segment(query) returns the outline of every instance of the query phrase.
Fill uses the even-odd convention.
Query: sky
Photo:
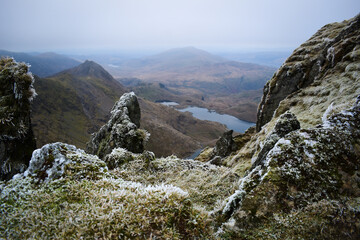
[[[0,0],[0,49],[12,51],[88,51],[166,49],[177,47],[192,46],[209,50],[224,50],[291,49],[295,48],[312,36],[318,29],[328,23],[342,21],[353,17],[360,12],[360,0],[355,0]]]

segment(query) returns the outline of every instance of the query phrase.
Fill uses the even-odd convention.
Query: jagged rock
[[[58,142],[56,143],[46,144],[41,148],[34,151],[32,155],[28,169],[22,174],[15,175],[15,178],[22,177],[31,177],[37,180],[46,182],[63,177],[70,177],[73,179],[83,179],[85,178],[94,180],[99,179],[105,176],[108,170],[106,164],[96,156],[88,154],[86,154],[84,150],[75,148],[75,146]]]
[[[133,92],[124,94],[114,106],[111,111],[111,116],[109,121],[103,126],[102,126],[98,132],[93,134],[90,140],[87,144],[87,152],[98,155],[102,159],[115,148],[124,148],[135,153],[140,153],[144,151],[144,145],[150,135],[145,130],[139,129],[140,125],[140,107],[136,96]]]
[[[224,157],[228,155],[233,151],[234,151],[235,146],[234,141],[232,136],[233,132],[233,130],[232,130],[225,132],[221,138],[217,141],[213,151],[213,156],[217,156]]]
[[[316,82],[320,82],[329,77],[330,74],[336,73],[338,78],[341,73],[355,70],[359,71],[358,66],[351,58],[357,58],[359,49],[358,50],[360,30],[360,15],[357,15],[355,18],[339,23],[328,24],[322,28],[313,36],[299,47],[293,53],[285,62],[274,75],[272,79],[265,84],[264,89],[264,93],[258,109],[256,129],[260,131],[263,125],[271,120],[275,111],[278,107],[280,102],[287,97],[301,89],[305,88]],[[359,77],[358,73],[347,74],[347,78],[353,78],[357,82]],[[329,96],[329,93],[323,92]]]
[[[268,136],[263,142],[263,146],[256,158],[257,159],[253,161],[252,168],[250,169],[256,168],[255,167],[264,162],[265,158],[268,153],[275,145],[279,139],[283,137],[287,134],[293,131],[300,129],[300,124],[295,115],[293,114],[289,111],[287,111],[287,112],[281,115],[277,121],[273,131]]]
[[[33,85],[34,79],[31,73],[28,71],[29,67],[24,63],[18,63],[11,58],[2,58],[0,61],[0,180],[7,180],[17,173],[25,171],[29,163],[32,151],[36,148],[36,144],[31,126],[30,114],[31,110],[31,101],[36,95]]]
[[[240,182],[240,188],[229,199],[221,214],[226,220],[231,217],[235,219],[237,235],[244,237],[250,234],[246,229],[258,228],[265,232],[270,230],[260,226],[272,226],[271,232],[277,232],[276,228],[281,227],[287,231],[286,235],[279,234],[279,238],[288,237],[293,228],[298,228],[304,231],[300,236],[307,238],[322,235],[322,240],[331,237],[352,237],[359,236],[360,231],[359,224],[359,203],[350,199],[360,198],[360,144],[360,105],[358,101],[353,108],[331,116],[325,121],[323,125],[316,128],[295,130],[279,139],[274,146],[266,155],[263,166],[258,165],[245,177]],[[316,220],[308,212],[321,213]],[[293,218],[293,214],[303,215],[301,219]],[[330,233],[321,232],[324,227],[328,228]],[[327,221],[330,219],[339,218],[338,222]],[[293,222],[287,223],[283,219],[292,219]]]

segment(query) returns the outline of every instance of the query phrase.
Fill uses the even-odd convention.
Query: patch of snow
[[[332,67],[334,66],[335,52],[335,50],[333,46],[332,45],[329,49],[328,47],[326,59],[330,62],[332,63]]]
[[[330,122],[328,120],[328,116],[333,110],[334,109],[333,102],[328,106],[328,107],[326,111],[324,113],[322,117],[323,127],[326,128],[331,128]]]

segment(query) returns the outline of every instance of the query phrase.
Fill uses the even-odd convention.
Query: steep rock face
[[[2,58],[0,61],[0,179],[10,179],[14,174],[25,171],[29,163],[32,151],[35,149],[36,145],[31,125],[30,114],[30,103],[36,94],[33,85],[34,80],[32,74],[28,72],[28,66],[23,63],[18,63],[14,60],[10,58]]]
[[[288,110],[295,115],[302,128],[313,128],[321,124],[323,116],[328,115],[335,114],[351,107],[360,93],[360,46],[359,21],[360,15],[354,18],[340,23],[335,23],[327,25],[317,32],[313,37],[298,48],[294,52],[274,76],[266,85],[264,89],[265,91],[260,105],[258,111],[259,120],[257,124],[258,132],[251,135],[247,143],[230,156],[222,161],[228,166],[232,166],[242,177],[251,167],[251,163],[257,159],[258,155],[263,148],[264,142],[272,132],[280,116]],[[304,77],[308,71],[313,72],[308,69],[316,68],[316,65],[306,65],[310,62],[314,62],[317,57],[319,58],[319,71],[316,75],[311,83],[303,85],[298,85],[296,90],[290,94],[285,94],[282,99],[275,104],[275,98],[288,91],[289,85],[292,81],[290,76],[302,73]],[[304,81],[309,78],[300,78]],[[262,120],[266,117],[266,121]]]
[[[306,42],[296,49],[274,75],[272,79],[266,83],[262,99],[258,109],[257,120],[257,131],[261,130],[262,126],[271,120],[275,111],[282,100],[301,89],[305,88],[314,83],[325,81],[335,75],[339,78],[339,72],[343,72],[342,81],[355,81],[359,79],[359,75],[353,72],[354,70],[359,71],[360,18],[360,14],[354,18],[340,23],[328,24],[322,28]],[[331,89],[327,88],[319,93],[313,92],[311,98],[315,94],[332,95]]]
[[[145,130],[139,129],[140,125],[140,107],[136,96],[133,92],[124,94],[114,106],[111,111],[111,116],[109,121],[103,126],[102,126],[98,132],[93,134],[90,140],[87,144],[87,152],[98,155],[100,158],[104,158],[106,155],[111,153],[114,148],[124,148],[135,153],[140,153],[144,151],[144,143],[148,140],[149,134]]]

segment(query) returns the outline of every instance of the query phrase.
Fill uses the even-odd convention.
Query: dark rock
[[[90,140],[87,144],[87,152],[98,155],[102,159],[115,148],[124,148],[135,153],[140,153],[144,151],[144,145],[150,135],[145,130],[139,129],[140,125],[140,107],[136,96],[133,92],[124,94],[111,110],[111,116],[109,121],[103,126],[102,126],[98,132],[93,134]]]
[[[134,160],[137,159],[137,160],[141,160],[149,164],[151,161],[155,160],[155,154],[149,151],[145,151],[141,154],[137,154],[130,152],[123,148],[114,148],[111,153],[106,155],[104,160],[110,170],[117,168],[124,164]]]
[[[209,163],[219,166],[223,165],[222,164],[222,160],[224,160],[219,156],[215,156],[214,158],[209,161]]]
[[[293,131],[300,129],[300,123],[297,119],[295,115],[289,111],[288,111],[283,114],[280,117],[276,123],[274,130],[275,130],[275,135],[276,133],[279,137],[283,137],[287,134]]]
[[[213,156],[218,156],[223,157],[227,156],[232,152],[234,151],[236,147],[232,136],[233,132],[233,130],[231,130],[226,132],[225,132],[221,138],[217,141],[213,151]]]
[[[18,63],[14,60],[10,58],[2,58],[0,61],[0,180],[7,180],[17,173],[25,171],[29,163],[33,150],[37,147],[31,126],[30,111],[31,113],[31,102],[36,94],[33,85],[34,79],[31,73],[28,72],[28,66],[23,63]]]

